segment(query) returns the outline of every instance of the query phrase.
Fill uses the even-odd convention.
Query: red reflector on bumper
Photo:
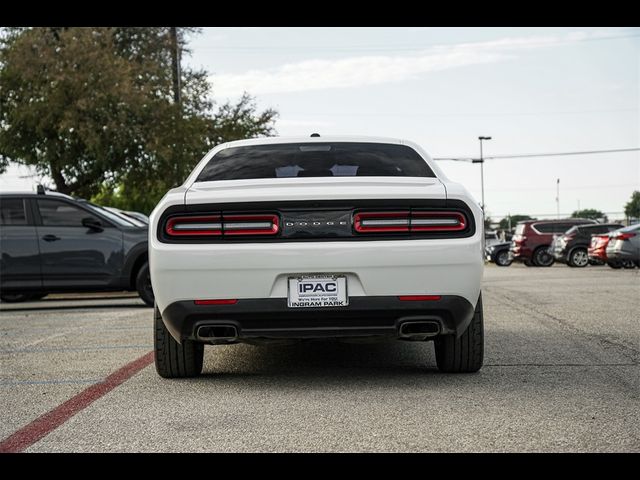
[[[193,302],[197,305],[220,305],[235,304],[239,301],[236,299],[211,299],[207,300],[196,300]]]
[[[404,296],[399,296],[398,299],[402,301],[436,301],[441,299],[441,295],[406,295]]]

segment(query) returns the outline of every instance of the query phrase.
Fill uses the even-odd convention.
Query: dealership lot
[[[486,337],[485,367],[476,375],[448,375],[437,372],[432,344],[412,343],[360,344],[326,341],[284,346],[231,345],[205,348],[204,376],[196,379],[166,380],[157,376],[148,354],[152,348],[151,311],[135,295],[90,295],[52,296],[36,303],[0,305],[0,439],[20,437],[25,451],[550,451],[640,451],[640,270],[613,270],[607,267],[570,268],[559,264],[550,268],[529,268],[519,265],[504,268],[488,265],[483,283]],[[84,401],[74,403],[63,417],[43,414],[65,410],[59,406],[76,395]],[[137,360],[116,383],[110,375]]]

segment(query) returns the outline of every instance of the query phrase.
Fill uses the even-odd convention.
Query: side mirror
[[[92,230],[99,231],[103,231],[103,227],[102,223],[98,220],[94,218],[88,217],[86,217],[82,219],[82,224],[83,226]]]

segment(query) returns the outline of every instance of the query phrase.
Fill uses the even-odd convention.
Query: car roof
[[[638,230],[640,230],[640,223],[636,224],[635,224],[616,230],[619,232],[628,232]]]
[[[48,196],[53,197],[63,198],[71,200],[78,200],[73,197],[59,192],[47,190],[44,194],[39,194],[33,191],[16,191],[4,192],[0,193],[0,196],[5,197],[34,197],[43,198]]]
[[[586,228],[603,227],[601,226],[608,227],[618,227],[620,228],[624,226],[618,223],[598,223],[596,224],[586,224],[576,225],[572,228],[582,229],[580,228]]]

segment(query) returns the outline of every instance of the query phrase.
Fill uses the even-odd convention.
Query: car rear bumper
[[[455,334],[459,336],[465,331],[473,317],[475,306],[465,298],[453,295],[446,295],[437,300],[413,301],[402,301],[396,296],[351,297],[348,306],[320,308],[288,308],[286,298],[240,299],[235,304],[223,305],[196,305],[193,300],[174,302],[162,311],[162,318],[169,331],[177,341],[194,340],[206,341],[200,335],[203,327],[235,327],[235,337],[232,341],[248,341],[266,339],[330,338],[341,337],[377,337],[423,339],[419,335],[409,338],[401,325],[409,322],[430,324],[436,327],[427,337],[439,334]]]
[[[346,276],[349,298],[406,295],[457,295],[474,304],[479,294],[484,265],[480,233],[471,237],[448,239],[370,241],[227,244],[165,244],[154,241],[149,253],[152,286],[161,313],[171,304],[185,300],[208,299],[286,299],[288,295],[288,277],[310,274],[334,274]]]
[[[612,260],[639,260],[638,255],[630,251],[622,249],[607,249],[606,253],[607,259]]]

